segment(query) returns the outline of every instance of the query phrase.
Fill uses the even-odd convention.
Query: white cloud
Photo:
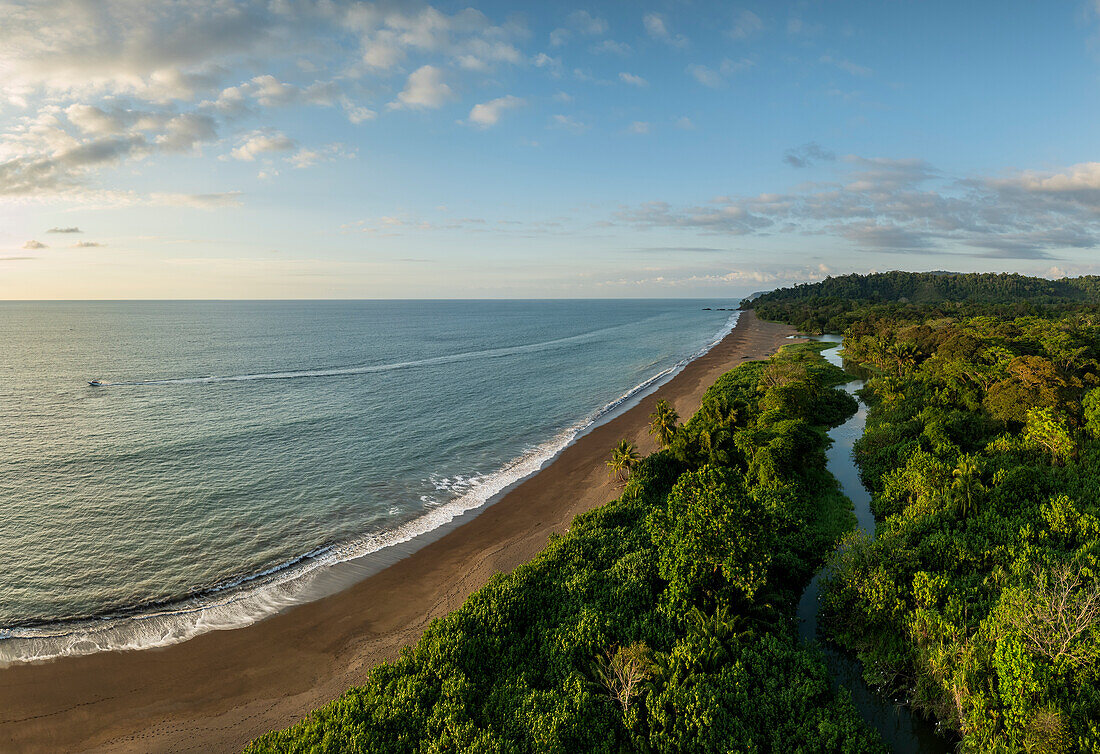
[[[240,88],[244,93],[251,96],[261,105],[266,107],[285,106],[299,104],[319,106],[332,106],[338,97],[339,87],[335,82],[316,81],[304,87],[284,82],[269,74],[254,77]]]
[[[795,168],[805,168],[821,162],[831,162],[836,159],[836,155],[815,142],[810,142],[799,147],[786,150],[782,161]]]
[[[700,83],[711,88],[719,88],[727,78],[750,68],[755,64],[752,60],[745,58],[735,61],[727,58],[722,61],[717,70],[701,64],[692,64],[687,67],[687,72]]]
[[[695,126],[691,119],[685,116],[683,116],[675,120],[676,127],[683,130],[694,130]]]
[[[370,39],[364,41],[361,59],[369,68],[389,69],[402,62],[406,57],[406,52],[396,40],[394,32],[390,31],[380,31]]]
[[[800,16],[796,14],[789,17],[787,23],[786,29],[788,34],[795,36],[801,35],[808,36],[815,36],[821,34],[824,30],[824,26],[820,24],[808,23]]]
[[[719,73],[706,66],[698,64],[692,64],[687,67],[687,72],[699,83],[712,88],[717,88],[723,83],[723,79]]]
[[[408,232],[425,231],[443,231],[465,229],[479,232],[487,224],[485,219],[476,217],[457,217],[443,218],[438,221],[432,221],[417,217],[382,216],[374,218],[361,220],[341,225],[341,229],[351,232],[357,232],[383,236],[392,236],[403,235]],[[437,207],[444,212],[446,207]]]
[[[846,190],[857,192],[876,191],[892,191],[900,189],[913,189],[931,180],[939,177],[939,172],[925,161],[917,158],[894,159],[890,158],[867,158],[856,155],[845,155],[843,161],[857,168],[850,182],[845,185]]]
[[[0,67],[5,70],[5,85],[75,95],[103,92],[124,93],[149,101],[162,102],[191,98],[197,90],[211,86],[223,73],[213,61],[272,51],[277,27],[286,27],[286,17],[265,11],[260,2],[224,3],[176,3],[160,0],[139,3],[113,0],[79,5],[65,0],[38,0],[20,7],[4,9],[5,22],[0,33]]]
[[[743,10],[737,13],[731,28],[728,32],[729,36],[737,40],[743,40],[748,38],[761,31],[764,27],[763,21],[754,13],[748,10]]]
[[[246,97],[246,83],[239,86],[227,87],[220,91],[216,99],[203,101],[199,106],[204,109],[216,111],[226,116],[238,116],[248,112],[251,106]]]
[[[36,240],[28,240],[23,244],[22,248],[26,250],[38,250],[48,248],[48,246]]]
[[[0,196],[64,193],[71,197],[104,193],[89,186],[93,174],[132,161],[154,158],[162,152],[200,153],[202,145],[216,141],[234,119],[262,115],[265,108],[341,106],[350,122],[361,123],[378,116],[370,103],[386,86],[363,80],[405,64],[413,73],[393,107],[434,108],[455,96],[440,72],[461,69],[466,77],[481,76],[501,65],[521,65],[527,58],[515,45],[529,34],[520,21],[510,19],[498,24],[474,8],[447,13],[427,5],[396,3],[299,2],[295,0],[96,0],[36,0],[29,2],[0,1],[0,103],[27,111],[25,115],[8,115],[5,132],[0,132]],[[576,15],[577,29],[587,32],[600,25],[600,19]]]
[[[71,245],[71,248],[96,248],[106,246],[106,244],[98,242],[90,241],[81,241]]]
[[[648,13],[643,16],[643,24],[649,36],[655,39],[666,43],[674,47],[681,48],[688,46],[689,40],[682,34],[673,34],[669,31],[667,20],[661,14],[655,13]]]
[[[574,98],[569,94],[563,91],[559,91],[553,95],[552,99],[556,102],[563,103],[568,103],[572,102]]]
[[[155,192],[150,195],[149,202],[154,205],[163,206],[185,207],[208,210],[241,206],[242,193],[238,191],[230,192],[202,194],[170,193]]]
[[[0,154],[7,152],[13,156],[0,162],[0,195],[29,195],[70,191],[78,187],[87,173],[98,168],[116,165],[125,158],[143,156],[149,154],[150,146],[142,135],[106,137],[79,142],[61,132],[49,130],[43,133],[33,134],[29,144],[9,143],[0,148]]]
[[[73,104],[66,108],[65,112],[69,122],[76,126],[83,133],[95,136],[105,136],[116,135],[122,132],[124,128],[122,121],[116,116],[107,113],[98,107],[80,104]]]
[[[651,131],[651,124],[643,121],[634,121],[627,129],[630,134],[649,134]]]
[[[1004,188],[1016,188],[1046,194],[1071,194],[1100,192],[1100,162],[1086,162],[1071,166],[1062,172],[1047,172],[1025,171],[1013,177],[993,181],[994,185]]]
[[[628,84],[639,87],[643,87],[648,86],[648,82],[640,76],[626,72],[621,72],[619,75],[620,80]]]
[[[568,16],[568,23],[581,34],[590,35],[598,35],[605,34],[609,28],[608,23],[605,19],[594,16],[585,10],[576,10]]]
[[[548,55],[545,53],[539,53],[533,58],[532,62],[536,67],[541,68],[559,69],[561,66],[561,60]]]
[[[764,216],[754,214],[739,204],[729,200],[721,201],[717,200],[707,205],[676,210],[669,203],[661,201],[647,202],[632,210],[626,210],[616,213],[617,218],[630,224],[645,227],[665,227],[694,228],[722,234],[745,235],[774,224],[771,219]]]
[[[483,128],[489,127],[498,123],[503,113],[508,110],[523,106],[526,102],[521,98],[509,95],[483,103],[477,104],[471,109],[468,119],[470,123]]]
[[[722,61],[719,69],[723,76],[731,76],[737,73],[750,69],[755,65],[754,61],[748,58],[742,58],[738,60],[732,60],[727,58]]]
[[[282,82],[270,74],[254,77],[247,87],[247,91],[261,104],[265,106],[282,105],[295,99],[299,90],[294,86]]]
[[[650,36],[660,39],[669,37],[669,32],[665,20],[660,14],[654,13],[648,13],[643,16],[643,24]]]
[[[350,123],[357,125],[375,119],[378,114],[373,110],[356,104],[345,98],[341,104]]]
[[[462,68],[474,71],[488,71],[497,63],[516,64],[522,62],[523,57],[510,40],[526,35],[526,30],[515,20],[496,26],[480,11],[470,8],[449,15],[429,5],[409,9],[397,3],[388,8],[365,4],[357,4],[350,7],[343,18],[343,25],[359,33],[361,46],[361,61],[367,70],[390,70],[415,54],[445,56]]]
[[[35,195],[64,193],[73,196],[83,190],[89,176],[96,171],[116,166],[128,160],[142,160],[161,152],[197,152],[200,145],[217,140],[217,122],[210,114],[199,112],[173,113],[171,109],[142,109],[113,104],[106,108],[76,103],[65,107],[46,104],[38,114],[17,118],[0,137],[0,195]]]
[[[620,56],[627,56],[632,52],[632,48],[628,44],[609,39],[605,39],[599,43],[592,45],[589,49],[594,54],[612,54]]]
[[[597,287],[661,290],[675,290],[690,286],[696,289],[702,286],[728,291],[730,285],[788,284],[820,280],[833,271],[825,264],[796,267],[786,266],[764,266],[757,264],[748,269],[709,266],[700,268],[692,266],[686,268],[681,265],[641,267],[641,271],[651,273],[646,277],[624,277],[595,282]],[[669,251],[694,251],[690,248],[673,248]],[[703,249],[707,251],[718,251],[718,249]]]
[[[556,128],[576,133],[581,133],[588,129],[587,125],[571,116],[562,114],[555,114],[551,120],[551,125]]]
[[[446,82],[443,70],[435,66],[426,64],[409,75],[405,88],[398,96],[398,102],[391,103],[391,107],[402,107],[422,109],[433,109],[438,108],[455,98],[454,92]]]
[[[839,174],[837,181],[809,184],[790,194],[763,194],[747,197],[720,197],[696,206],[674,207],[666,202],[651,202],[618,212],[616,219],[638,227],[684,228],[712,234],[735,235],[788,233],[828,235],[849,241],[856,249],[941,255],[952,253],[975,257],[1009,259],[1052,259],[1059,250],[1100,248],[1100,179],[1093,164],[1088,163],[1046,173],[1026,171],[1008,177],[949,180],[924,160],[877,158],[848,155],[835,164]],[[829,154],[815,145],[813,150],[800,149],[795,157],[827,160]]]
[[[297,168],[302,169],[311,167],[316,164],[323,157],[322,153],[316,150],[302,148],[296,154],[289,158],[289,162]],[[277,171],[273,171],[269,176],[279,175]]]
[[[290,151],[296,147],[296,142],[279,131],[253,131],[245,136],[239,145],[229,153],[232,158],[243,161],[253,161],[259,156],[264,154]]]
[[[874,73],[871,69],[854,63],[848,60],[835,57],[831,55],[824,55],[819,59],[822,64],[831,65],[854,76],[865,78],[869,77]]]
[[[217,139],[216,123],[211,116],[194,113],[185,113],[172,118],[164,124],[162,133],[156,137],[155,142],[160,148],[173,152],[185,152],[195,149],[199,144]]]
[[[333,89],[367,71],[390,69],[415,55],[441,56],[449,62],[520,64],[523,58],[512,42],[525,36],[527,30],[515,19],[497,25],[472,7],[449,15],[429,5],[405,3],[296,2],[292,0],[186,0],[100,0],[90,3],[67,0],[37,0],[25,3],[5,3],[4,23],[0,28],[0,70],[5,71],[0,91],[3,100],[26,102],[35,92],[46,91],[59,96],[102,94],[125,96],[162,104],[188,102],[201,95],[212,99],[242,63],[267,78],[265,98],[281,100],[302,96],[313,102],[332,101]],[[332,80],[303,84],[275,81],[270,72],[290,67],[306,73],[328,70],[340,72]],[[581,12],[572,18],[586,32],[600,26],[601,21]]]
[[[303,169],[311,167],[322,162],[329,162],[339,159],[350,159],[355,157],[355,151],[347,148],[343,143],[334,143],[318,148],[302,148],[286,160],[296,168]],[[265,177],[277,176],[279,171],[270,171]]]

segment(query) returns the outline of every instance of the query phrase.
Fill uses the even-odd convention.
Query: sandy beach
[[[669,400],[684,419],[695,412],[705,391],[721,374],[745,360],[763,358],[775,352],[794,331],[787,326],[759,321],[749,310],[724,340],[635,407],[581,437],[546,468],[520,484],[484,512],[407,557],[335,595],[294,608],[247,628],[208,633],[174,647],[126,652],[110,652],[0,669],[0,751],[232,752],[271,729],[285,727],[357,683],[378,663],[396,656],[402,647],[414,643],[431,620],[456,608],[495,573],[509,571],[541,551],[552,532],[565,532],[574,516],[610,501],[616,494],[604,463],[612,446],[623,436],[635,442],[644,454],[655,447],[645,428],[656,401]]]

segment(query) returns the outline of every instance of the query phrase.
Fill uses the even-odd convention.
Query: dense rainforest
[[[845,358],[867,378],[860,396],[870,411],[854,454],[877,520],[875,536],[852,533],[852,508],[825,467],[826,431],[853,413],[853,399],[835,387],[849,379],[819,356],[820,344],[790,346],[768,361],[746,363],[723,376],[706,394],[699,412],[683,424],[666,404],[654,414],[652,429],[665,448],[641,460],[626,441],[612,451],[609,471],[624,485],[618,500],[582,516],[533,561],[490,582],[455,612],[434,622],[416,645],[298,725],[252,742],[250,752],[575,752],[883,752],[842,688],[834,691],[819,649],[799,642],[794,624],[796,599],[817,568],[827,563],[819,623],[828,640],[859,656],[866,680],[936,720],[964,752],[1100,752],[1100,277],[1050,281],[1014,275],[894,272],[840,277],[760,295],[742,306],[805,331],[843,333]]]
[[[666,403],[653,415],[653,432],[666,448],[641,460],[627,442],[615,449],[609,470],[624,484],[618,500],[579,517],[533,561],[492,580],[454,613],[434,621],[416,645],[372,671],[364,683],[287,730],[271,733],[252,743],[249,752],[881,752],[884,747],[860,718],[845,691],[834,692],[819,649],[799,643],[794,614],[799,594],[854,522],[850,505],[825,467],[826,430],[855,412],[855,399],[835,387],[849,378],[821,358],[819,343],[790,346],[768,361],[745,363],[722,377],[706,394],[699,411],[683,425]]]
[[[918,318],[932,312],[955,317],[986,315],[1001,317],[1014,317],[1045,312],[1047,316],[1091,307],[1100,301],[1100,275],[1050,280],[1013,274],[973,273],[923,273],[887,272],[877,274],[830,277],[819,283],[801,285],[758,295],[749,304],[761,318],[786,322],[807,333],[844,333],[847,327],[858,321],[882,316]]]
[[[747,304],[762,317],[784,321],[804,329],[843,331],[845,358],[869,374],[861,397],[870,407],[865,434],[856,445],[856,462],[871,494],[877,525],[875,537],[849,536],[832,561],[822,599],[822,624],[835,643],[859,653],[867,679],[901,695],[961,737],[961,751],[1046,752],[1100,751],[1100,302],[1096,278],[1052,281],[1017,276],[888,273],[837,278],[762,295]]]

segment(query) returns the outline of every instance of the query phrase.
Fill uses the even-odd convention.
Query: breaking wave
[[[736,324],[739,313],[735,312],[710,343],[671,367],[653,375],[577,423],[518,456],[490,474],[429,479],[437,491],[455,496],[396,528],[321,547],[257,573],[225,581],[181,600],[135,606],[131,609],[75,619],[17,626],[0,630],[0,666],[106,651],[131,650],[169,646],[210,631],[233,629],[248,626],[292,606],[333,594],[369,574],[368,557],[393,548],[395,559],[413,550],[398,547],[453,523],[458,517],[486,506],[494,497],[544,467],[583,433],[632,406],[727,336]],[[168,384],[223,380],[268,379],[362,373],[438,363],[465,358],[491,358],[588,338],[616,328],[529,345],[470,352],[414,362],[366,367],[360,371],[326,370],[217,378],[149,381],[117,384]],[[354,566],[358,560],[360,565],[337,574],[341,565]],[[436,501],[422,498],[423,503],[432,504]]]

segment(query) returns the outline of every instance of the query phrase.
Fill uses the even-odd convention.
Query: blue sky
[[[891,269],[1005,270],[1052,276],[1100,272],[1094,260],[1100,238],[1100,7],[1094,2],[569,3],[388,3],[186,0],[0,2],[0,298],[179,298],[731,296],[834,274]]]

